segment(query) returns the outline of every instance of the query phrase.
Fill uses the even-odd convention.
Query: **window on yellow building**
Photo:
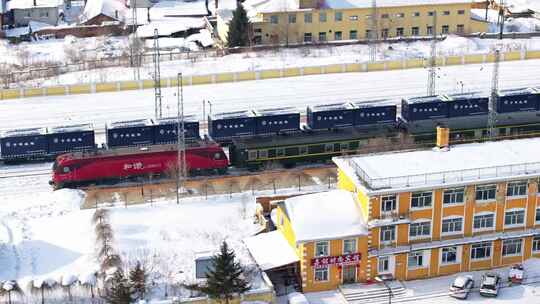
[[[427,35],[429,36],[433,35],[433,27],[431,26],[427,26],[426,31]]]
[[[312,23],[312,14],[310,13],[304,13],[304,23]]]
[[[397,204],[396,200],[396,195],[389,195],[387,196],[382,196],[381,199],[381,212],[390,212],[396,210]]]
[[[449,32],[449,26],[447,25],[443,25],[442,28],[442,34],[448,34]]]
[[[482,259],[490,258],[491,256],[491,251],[492,243],[490,242],[483,242],[481,243],[472,244],[471,247],[471,259],[475,260]]]
[[[412,252],[408,254],[408,268],[415,268],[422,267],[423,265],[423,251],[419,251],[415,252]]]
[[[356,15],[351,15],[349,18],[350,21],[357,21],[358,20],[358,16]]]
[[[384,19],[388,19],[389,18],[389,14],[381,14],[381,18]]]
[[[366,30],[365,33],[365,38],[368,39],[372,38],[371,35],[371,30]]]
[[[428,16],[434,16],[435,12],[436,11],[429,11],[428,14]]]
[[[351,30],[349,34],[349,39],[354,40],[358,39],[357,32],[356,30]]]
[[[465,14],[465,10],[458,10],[458,15],[464,15]]]
[[[412,238],[420,238],[429,237],[431,234],[431,222],[429,221],[425,221],[423,222],[411,223],[409,226],[409,237]]]
[[[442,234],[451,234],[462,233],[463,223],[463,218],[459,217],[460,218],[453,218],[443,219],[442,222],[442,226],[441,230]]]
[[[402,37],[404,34],[404,28],[400,27],[396,29],[396,36],[398,37]]]
[[[527,193],[527,181],[518,181],[514,182],[509,182],[507,186],[507,191],[506,195],[507,197],[518,196],[525,196]]]
[[[475,215],[474,217],[473,224],[473,228],[476,230],[489,230],[494,228],[494,215],[492,212],[491,214],[487,214]]]
[[[430,191],[428,192],[416,192],[412,193],[411,200],[411,208],[426,208],[431,207],[432,203],[432,192]]]
[[[520,209],[518,210],[510,210],[505,212],[505,220],[504,225],[507,226],[516,226],[523,225],[524,223],[525,211],[524,209]]]
[[[312,33],[304,33],[304,42],[307,43],[312,42]]]
[[[320,12],[319,15],[319,22],[324,23],[325,23],[327,19],[326,12]]]
[[[441,253],[441,263],[443,264],[447,264],[456,263],[457,261],[457,247],[455,246],[451,247],[448,247],[442,248]]]
[[[314,277],[315,281],[328,281],[328,266],[324,267],[318,268],[315,269]]]
[[[443,11],[443,15],[447,16],[450,15],[450,11]]]
[[[383,242],[391,242],[395,240],[395,234],[396,226],[394,225],[390,225],[392,226],[384,226],[380,227],[380,241]]]
[[[357,252],[356,239],[345,239],[347,240],[343,240],[343,254],[349,254]]]
[[[535,212],[535,221],[536,223],[540,223],[540,208],[537,208]]]
[[[397,13],[396,16],[398,18],[404,18],[405,14],[403,13]]]
[[[382,29],[381,34],[381,36],[383,39],[387,39],[388,37],[389,30],[387,29]]]
[[[271,15],[270,18],[270,23],[273,24],[278,24],[279,18],[277,15]]]
[[[414,12],[413,15],[413,17],[419,17],[420,16],[420,12]]]
[[[326,36],[326,32],[319,32],[318,38],[319,37],[318,41],[323,42],[327,41]],[[333,149],[333,146],[332,147]]]
[[[479,201],[495,200],[496,194],[497,184],[492,184],[494,185],[487,185],[477,186],[476,189],[476,200]]]
[[[326,241],[315,242],[315,256],[329,256],[329,243],[330,242]]]
[[[334,34],[335,38],[334,36],[334,40],[342,40],[342,32],[340,31],[336,31]]]
[[[540,250],[540,236],[534,236],[533,240],[532,247],[533,252],[539,252]]]
[[[460,204],[464,202],[464,189],[465,188],[462,187],[458,188],[448,189],[444,190],[443,199],[443,204]]]
[[[378,272],[381,273],[388,272],[389,270],[389,257],[387,256],[383,256],[385,257],[379,257],[378,260]]]
[[[414,36],[419,36],[419,27],[412,27],[411,30],[411,35]]]
[[[522,239],[511,239],[507,240],[504,240],[503,242],[502,255],[505,256],[516,255],[520,255],[521,253],[522,243]]]
[[[334,18],[336,22],[341,22],[343,18],[343,13],[341,12],[336,11],[334,16],[336,17]]]
[[[296,23],[296,14],[289,14],[288,17],[288,22],[291,24]]]
[[[458,24],[456,27],[456,32],[461,34],[464,33],[464,25],[462,24]]]

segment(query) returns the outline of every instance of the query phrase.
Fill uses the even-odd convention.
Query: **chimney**
[[[436,144],[437,148],[442,149],[448,149],[449,147],[449,128],[441,126],[437,126],[437,137]]]

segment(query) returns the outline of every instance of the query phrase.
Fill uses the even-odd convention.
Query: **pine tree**
[[[134,293],[135,299],[144,299],[146,292],[146,282],[147,276],[145,268],[141,266],[140,262],[137,262],[136,266],[130,270],[129,277],[129,281]]]
[[[220,253],[212,258],[211,265],[211,269],[207,273],[207,280],[205,284],[201,285],[192,285],[188,286],[189,289],[198,290],[208,295],[211,299],[220,300],[224,300],[226,304],[233,298],[235,294],[242,294],[250,289],[248,282],[243,277],[244,272],[243,269],[239,263],[235,261],[236,257],[234,251],[230,250],[226,242],[223,242],[221,246]]]
[[[133,291],[128,281],[121,270],[117,270],[114,274],[109,286],[106,289],[104,298],[108,304],[131,304],[132,300]]]
[[[233,14],[232,19],[229,24],[229,31],[227,37],[227,41],[228,47],[247,46],[249,45],[249,34],[250,26],[246,11],[241,3],[237,1],[237,7]]]

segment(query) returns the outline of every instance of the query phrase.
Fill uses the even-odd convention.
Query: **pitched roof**
[[[124,20],[126,16],[127,8],[124,2],[120,0],[88,0],[85,5],[84,10],[81,16],[81,21],[85,22],[101,14],[120,21]]]
[[[63,0],[35,0],[36,2],[36,6],[34,6],[34,0],[11,0],[6,3],[6,11],[8,11],[14,9],[24,9],[36,7],[58,7],[63,5]],[[0,1],[0,6],[2,5],[2,1]]]

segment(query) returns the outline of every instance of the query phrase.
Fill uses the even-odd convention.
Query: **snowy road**
[[[306,105],[353,100],[367,100],[375,98],[390,97],[398,101],[401,96],[418,96],[426,93],[427,71],[423,69],[359,73],[334,74],[220,84],[184,87],[185,114],[195,114],[202,119],[202,99],[211,100],[213,113],[244,109],[283,106],[295,106],[304,111]],[[110,120],[125,120],[153,116],[154,90],[143,90],[81,95],[41,97],[1,101],[0,106],[0,130],[27,127],[92,122],[98,130],[102,130],[104,123]],[[479,64],[475,65],[442,67],[438,72],[437,88],[439,93],[460,92],[463,82],[463,91],[490,90],[492,64]],[[540,60],[501,62],[500,88],[512,88],[526,86],[540,86],[538,75],[540,68]],[[176,112],[176,88],[165,88],[163,92],[163,116],[173,116]]]

